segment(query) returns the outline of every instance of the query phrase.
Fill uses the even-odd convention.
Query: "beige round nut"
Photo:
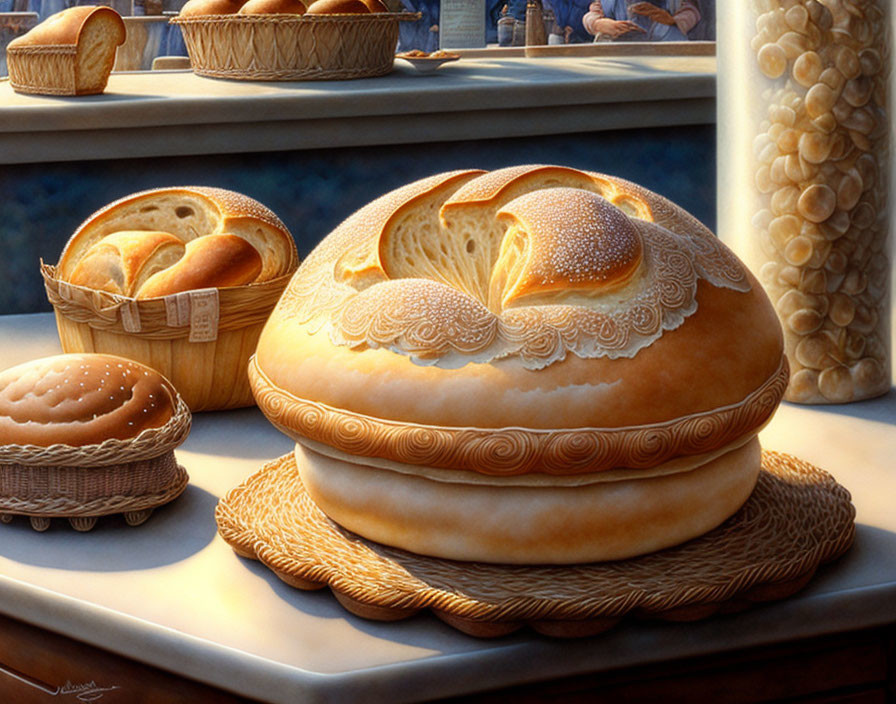
[[[803,309],[794,313],[787,318],[786,325],[793,332],[798,335],[807,335],[815,332],[820,329],[823,323],[824,319],[818,312],[810,309]]]
[[[813,256],[813,250],[812,241],[802,235],[795,237],[786,244],[783,254],[786,261],[790,264],[797,267],[805,265]]]
[[[811,269],[805,268],[800,270],[800,279],[798,285],[799,289],[804,292],[810,294],[821,294],[826,292],[826,272],[822,269]]]
[[[880,163],[874,154],[866,153],[859,156],[855,163],[855,167],[858,171],[865,188],[870,189],[874,188],[878,179]]]
[[[759,273],[759,277],[763,284],[768,287],[776,284],[781,267],[781,265],[774,261],[766,261],[760,268]]]
[[[840,92],[845,84],[846,79],[836,68],[830,67],[823,70],[819,76],[819,83],[826,85],[839,97]]]
[[[854,145],[863,152],[871,152],[873,146],[871,140],[864,134],[855,130],[848,130],[849,137]]]
[[[807,162],[799,158],[798,154],[789,154],[784,156],[784,173],[787,179],[795,183],[801,183],[811,178],[811,168],[806,168]]]
[[[770,203],[771,208],[775,215],[785,215],[797,213],[797,204],[800,194],[800,190],[793,186],[785,186],[774,193],[771,198]]]
[[[832,274],[845,274],[848,266],[848,258],[840,249],[835,249],[830,254],[825,263],[825,269]]]
[[[773,219],[768,228],[770,238],[779,251],[783,251],[788,243],[800,234],[800,221],[795,215],[783,215]]]
[[[807,51],[802,54],[795,60],[792,70],[792,77],[796,82],[804,87],[808,88],[816,84],[823,69],[823,65],[821,57],[814,51]]]
[[[868,106],[853,110],[851,114],[840,124],[849,130],[853,130],[867,136],[871,135],[875,130],[877,126],[877,121]]]
[[[814,309],[819,297],[807,295],[795,289],[791,289],[783,294],[777,303],[777,312],[782,318],[786,318],[799,310],[808,309]]]
[[[777,105],[775,108],[775,120],[788,127],[793,127],[796,122],[796,112],[791,107],[784,105]]]
[[[822,268],[832,248],[832,242],[822,239],[819,241],[813,241],[813,252],[811,256],[804,266],[817,270]]]
[[[809,221],[818,223],[824,221],[832,215],[836,206],[837,195],[830,187],[824,184],[812,184],[803,190],[798,202],[798,212]]]
[[[780,156],[780,152],[775,142],[769,139],[768,143],[763,147],[758,156],[758,161],[763,164],[771,165],[774,161],[774,160]]]
[[[791,375],[785,397],[786,400],[799,403],[808,403],[817,402],[820,398],[820,393],[818,389],[818,375],[817,371],[810,369],[798,369]]]
[[[854,110],[853,106],[850,104],[841,96],[832,108],[832,113],[839,126],[849,120]]]
[[[857,77],[847,81],[843,88],[842,95],[847,102],[854,107],[861,107],[867,104],[871,98],[873,90],[873,83],[869,77],[861,75]]]
[[[800,269],[794,266],[788,265],[779,266],[779,268],[776,282],[780,285],[793,287],[797,287],[800,281]]]
[[[786,128],[786,126],[782,124],[777,122],[773,122],[768,129],[766,133],[769,139],[777,144],[778,139],[780,135]]]
[[[761,193],[766,194],[776,190],[776,184],[771,179],[769,166],[763,164],[757,171],[755,177],[755,183],[757,190]]]
[[[877,75],[882,70],[882,61],[879,52],[872,48],[867,48],[860,51],[858,56],[861,67],[862,74],[869,77]]]
[[[798,130],[785,127],[779,134],[775,140],[776,145],[782,154],[789,154],[797,151],[801,134]]]
[[[832,145],[832,140],[830,136],[826,134],[817,132],[804,132],[799,139],[798,151],[801,158],[810,163],[815,164],[819,164],[827,160],[830,154]]]
[[[847,46],[840,45],[834,49],[834,65],[847,80],[858,77],[862,73],[861,66],[858,55],[852,49]]]
[[[826,83],[820,82],[814,85],[808,90],[805,100],[805,108],[810,118],[816,118],[831,110],[834,106],[838,97],[836,92],[829,86]]]
[[[759,49],[757,57],[760,70],[767,77],[771,79],[779,78],[785,72],[787,65],[787,57],[785,51],[781,46],[772,43],[768,43]]]
[[[871,357],[865,357],[855,364],[851,370],[852,377],[859,395],[886,391],[889,386],[889,381],[886,377],[885,368],[878,359]]]
[[[820,116],[811,120],[811,124],[815,129],[824,133],[829,134],[839,127],[839,124],[832,112],[827,112]]]
[[[862,270],[854,269],[847,273],[840,287],[841,292],[849,296],[855,296],[864,292],[868,285],[868,278]]]
[[[795,349],[795,359],[805,368],[820,370],[831,365],[833,361],[829,353],[831,351],[832,345],[830,338],[822,332],[817,332],[807,336],[798,343]]]
[[[868,335],[874,331],[879,320],[878,314],[872,307],[863,304],[855,305],[855,313],[853,318],[849,325],[850,329],[858,333]]]
[[[833,323],[841,327],[846,327],[850,325],[855,317],[856,307],[852,298],[841,293],[833,293],[830,298],[830,307],[828,312],[828,316]]]
[[[771,181],[779,186],[782,186],[789,183],[790,179],[787,173],[787,157],[779,156],[771,163],[770,174]]]
[[[829,30],[833,24],[833,18],[831,13],[826,6],[822,5],[818,0],[808,0],[805,6],[808,12],[810,20],[815,26],[824,31]]]
[[[841,365],[830,367],[821,371],[818,378],[818,384],[819,390],[826,400],[836,403],[846,403],[851,401],[854,396],[854,387],[852,376],[847,368]]]
[[[863,355],[866,348],[866,336],[857,333],[853,331],[847,331],[846,341],[844,345],[844,352],[848,360],[859,360]]]
[[[853,226],[860,229],[866,229],[871,227],[875,221],[875,210],[868,202],[859,202],[851,212],[851,217]]]
[[[825,230],[827,239],[833,240],[847,233],[850,228],[850,221],[848,213],[842,210],[834,210],[830,217],[824,222],[822,226]],[[834,233],[833,235],[827,233]]]
[[[809,22],[809,14],[806,8],[800,5],[794,5],[785,12],[785,20],[789,27],[793,30],[801,33],[805,33]]]
[[[857,205],[863,192],[864,186],[860,174],[857,169],[851,168],[842,178],[837,188],[837,208],[846,211],[850,210]]]
[[[782,49],[787,60],[794,60],[808,49],[807,38],[798,32],[791,31],[787,31],[778,38],[777,45]],[[784,68],[786,69],[786,60]]]

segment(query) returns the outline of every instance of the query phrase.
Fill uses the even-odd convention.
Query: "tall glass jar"
[[[718,101],[718,226],[720,236],[743,258],[765,287],[782,323],[792,375],[785,399],[805,403],[843,403],[887,393],[891,380],[889,270],[891,113],[889,104],[891,49],[890,0],[719,0],[717,36],[719,60]]]

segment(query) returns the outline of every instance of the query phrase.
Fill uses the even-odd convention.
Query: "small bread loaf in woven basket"
[[[7,48],[7,62],[11,87],[17,92],[56,95],[81,95],[103,93],[114,63],[117,48],[126,40],[126,30],[122,18],[111,8],[100,6],[75,6],[52,15],[28,32],[10,42]]]
[[[262,333],[249,373],[258,404],[272,422],[298,442],[294,456],[303,485],[316,504],[336,523],[371,540],[433,557],[497,563],[562,564],[621,559],[670,547],[711,530],[737,511],[754,489],[762,462],[757,433],[774,413],[789,378],[780,325],[764,292],[740,261],[695,218],[659,195],[616,177],[561,167],[535,165],[486,172],[468,170],[439,174],[388,193],[347,219],[312,252],[292,280]]]
[[[0,373],[0,518],[6,522],[14,515],[30,516],[33,528],[45,531],[53,517],[65,517],[77,531],[90,530],[99,516],[122,513],[129,524],[136,525],[146,520],[154,508],[175,499],[187,486],[187,473],[177,464],[173,450],[187,438],[191,423],[190,411],[170,382],[154,370],[125,358],[96,354],[66,354],[29,361]]]
[[[54,305],[62,349],[67,352],[99,352],[124,356],[157,369],[173,383],[192,411],[214,410],[253,405],[245,368],[265,321],[299,262],[292,234],[270,210],[251,198],[226,190],[202,187],[161,188],[134,194],[102,208],[87,219],[70,238],[56,266],[41,265],[49,301]]]

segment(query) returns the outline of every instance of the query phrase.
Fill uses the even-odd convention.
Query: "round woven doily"
[[[368,541],[336,525],[317,508],[303,488],[291,453],[271,462],[220,500],[215,514],[220,534],[239,555],[260,560],[285,582],[302,590],[329,587],[345,608],[360,617],[381,620],[402,620],[426,608],[455,628],[478,637],[500,636],[527,625],[539,632],[560,637],[579,637],[603,631],[630,615],[675,620],[691,620],[789,596],[807,583],[819,565],[842,555],[853,542],[855,511],[848,492],[824,471],[794,457],[776,452],[763,452],[763,467],[755,492],[741,510],[715,530],[674,548],[623,561],[566,566],[522,566],[459,562],[422,556]]]

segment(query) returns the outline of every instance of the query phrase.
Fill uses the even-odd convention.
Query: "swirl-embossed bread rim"
[[[648,468],[678,456],[703,453],[724,445],[761,426],[771,416],[784,394],[789,374],[787,360],[783,355],[777,371],[740,403],[655,424],[614,428],[543,429],[519,428],[487,429],[423,425],[375,418],[298,398],[276,387],[259,368],[253,355],[249,365],[250,382],[258,405],[272,423],[288,435],[297,434],[357,456],[377,457],[406,464],[471,471],[500,476],[509,476],[531,472],[559,475],[575,474],[621,468]]]
[[[131,439],[110,438],[98,444],[75,446],[60,444],[46,446],[9,444],[0,446],[0,465],[11,464],[41,467],[46,466],[87,467],[105,466],[156,458],[172,450],[185,440],[191,428],[191,412],[183,400],[178,394],[174,415],[163,425],[156,428],[147,428]]]

